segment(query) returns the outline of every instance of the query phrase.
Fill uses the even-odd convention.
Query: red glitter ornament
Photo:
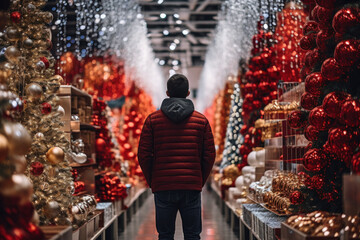
[[[33,162],[32,162],[30,166],[30,171],[32,175],[36,176],[40,176],[43,172],[44,168],[43,164],[37,161]]]
[[[46,115],[50,113],[51,113],[52,109],[52,108],[51,104],[50,104],[46,102],[44,103],[42,103],[41,110],[42,114]]]
[[[306,77],[305,82],[305,91],[309,93],[316,96],[319,96],[324,85],[325,80],[320,72],[314,72],[316,73],[312,73]]]
[[[333,123],[333,119],[332,119],[327,115],[322,107],[317,107],[310,111],[309,120],[310,124],[320,130],[325,130],[329,129],[332,125]]]
[[[104,152],[106,149],[106,144],[105,140],[101,138],[97,138],[96,141],[96,151],[99,152]]]
[[[311,185],[313,189],[315,189],[319,190],[323,188],[325,184],[325,180],[323,175],[313,175],[315,176],[311,177]]]
[[[353,65],[360,60],[360,56],[359,41],[357,40],[345,40],[347,41],[342,41],[336,46],[334,54],[334,57],[337,63],[341,66],[348,67]]]
[[[12,22],[17,24],[18,23],[20,22],[21,18],[21,13],[17,11],[15,11],[10,14],[10,15]]]
[[[317,22],[319,22],[318,15],[318,9],[321,7],[318,5],[316,5],[311,12],[311,15],[312,19],[313,19]]]
[[[243,155],[247,155],[252,151],[251,148],[245,145],[242,145],[240,148],[240,154]]]
[[[350,152],[354,151],[357,146],[358,146],[359,140],[356,134],[354,136],[354,131],[351,129],[344,127],[340,127],[332,129],[329,132],[328,141],[329,145],[336,153],[341,154],[341,152]]]
[[[297,205],[301,204],[304,200],[304,198],[301,192],[299,191],[295,191],[291,193],[290,196],[290,201],[293,205]]]
[[[267,72],[271,80],[276,81],[278,81],[280,78],[280,71],[278,67],[274,65],[270,67],[267,70]]]
[[[312,172],[318,172],[322,170],[328,163],[327,164],[327,159],[322,150],[314,148],[315,149],[311,149],[305,153],[304,158],[304,167],[308,170]]]
[[[316,32],[315,33],[319,31],[319,27],[317,22],[313,21],[308,21],[304,26],[303,30],[303,34],[306,35],[312,32]]]
[[[306,92],[302,94],[300,103],[301,107],[302,107],[307,110],[311,110],[317,106],[318,106],[318,98],[320,97],[311,94],[307,92]]]
[[[287,119],[287,121],[290,127],[294,129],[299,129],[305,127],[307,123],[307,115],[306,113],[302,111],[297,110],[290,113]]]
[[[359,175],[360,175],[360,152],[359,152],[355,154],[352,159],[352,173]]]
[[[315,48],[316,46],[316,35],[313,33],[310,34],[302,37],[300,41],[300,47],[304,50],[310,50]]]
[[[343,103],[342,108],[341,106],[340,118],[342,122],[351,127],[359,127],[360,125],[360,104],[359,100],[357,100],[349,99]]]
[[[354,27],[358,25],[360,20],[359,15],[359,9],[355,8],[345,8],[340,10],[335,14],[335,15],[332,21],[332,26],[334,30],[338,33],[343,34],[350,30]]]
[[[338,118],[340,114],[342,105],[346,100],[350,99],[350,95],[344,92],[338,91],[334,91],[336,92],[332,92],[327,95],[326,96],[323,101],[323,108],[327,115],[332,118]]]
[[[49,68],[50,64],[48,59],[45,57],[40,57],[40,60],[44,63],[46,68]]]
[[[331,29],[323,29],[317,33],[316,40],[316,44],[318,48],[321,52],[325,52],[335,44],[335,32]]]
[[[338,0],[315,0],[315,1],[319,6],[330,9],[334,8],[336,5],[336,1]]]
[[[324,77],[330,81],[335,81],[340,79],[344,73],[344,68],[339,65],[336,61],[335,58],[327,58],[323,63],[321,69],[321,73],[323,76]]]
[[[305,133],[304,134],[306,139],[310,141],[315,141],[319,138],[319,134],[320,134],[319,130],[314,127],[315,126],[310,125],[305,129]]]
[[[319,7],[317,10],[317,15],[320,25],[320,27],[327,25],[331,28],[331,23],[334,12],[334,11],[335,10],[322,7]]]

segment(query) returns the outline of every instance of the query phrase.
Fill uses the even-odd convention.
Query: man
[[[165,99],[162,103],[161,109],[149,115],[144,124],[139,142],[138,159],[147,182],[151,188],[154,194],[156,211],[156,227],[159,234],[159,240],[174,240],[176,214],[179,210],[181,215],[184,235],[184,240],[189,240],[200,239],[200,234],[202,229],[201,212],[201,191],[211,171],[215,158],[215,150],[213,137],[209,123],[205,116],[194,110],[194,106],[191,100],[185,99],[189,94],[189,83],[186,77],[180,74],[175,74],[167,81],[167,94],[170,98]]]

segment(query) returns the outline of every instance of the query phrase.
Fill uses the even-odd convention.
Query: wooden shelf
[[[73,95],[83,97],[90,98],[90,99],[92,98],[91,95],[90,95],[84,91],[81,90],[71,85],[61,85],[58,96],[65,95]]]

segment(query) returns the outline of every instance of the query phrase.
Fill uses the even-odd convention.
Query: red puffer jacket
[[[168,98],[163,101],[161,109],[149,115],[146,120],[143,127],[140,139],[138,151],[138,160],[147,181],[153,192],[169,190],[201,190],[205,183],[211,171],[215,158],[215,152],[213,136],[207,119],[201,114],[194,110],[193,103],[189,100],[181,98]]]

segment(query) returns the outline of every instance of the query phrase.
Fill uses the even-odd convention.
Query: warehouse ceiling
[[[218,12],[221,8],[222,1],[218,0],[139,0],[139,5],[141,6],[142,12],[147,23],[148,32],[148,36],[151,42],[156,58],[160,65],[181,65],[185,67],[197,65],[203,65],[208,44],[210,43],[217,23],[218,16]]]

